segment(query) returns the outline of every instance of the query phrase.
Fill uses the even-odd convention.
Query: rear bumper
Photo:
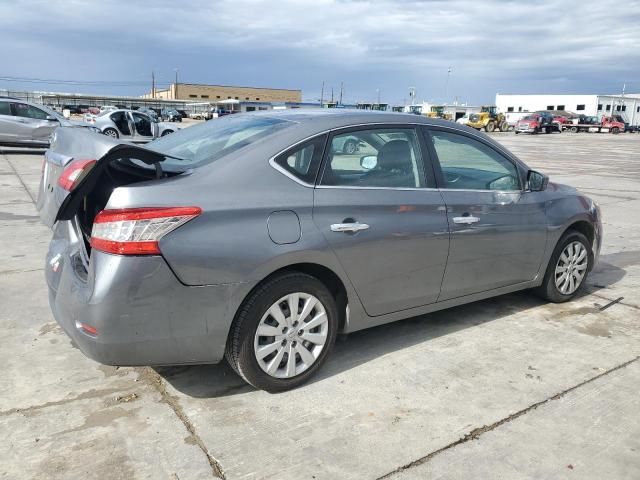
[[[192,287],[181,284],[161,256],[126,257],[93,251],[88,269],[83,268],[79,250],[62,235],[56,235],[52,241],[45,268],[51,308],[57,322],[85,355],[101,363],[120,366],[169,365],[192,363],[215,363],[223,359],[228,331],[246,284],[233,284]],[[90,335],[78,327],[79,323],[89,325],[97,330],[97,335]],[[69,229],[68,222],[58,222],[56,230]]]

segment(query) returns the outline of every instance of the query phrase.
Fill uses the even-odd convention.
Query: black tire
[[[552,127],[545,127],[544,132],[545,130],[545,134],[551,134],[552,132]]]
[[[103,132],[103,134],[109,136],[113,138],[119,138],[119,134],[117,130],[113,128],[106,128]]]
[[[576,296],[584,287],[588,274],[592,270],[594,260],[592,248],[590,243],[585,235],[575,230],[567,230],[559,240],[549,261],[542,284],[535,291],[537,295],[549,301],[556,303],[562,303],[570,300]],[[587,270],[578,288],[572,293],[567,295],[560,292],[555,283],[555,269],[562,252],[568,244],[575,241],[581,242],[586,249],[588,258],[588,263]]]
[[[248,297],[241,306],[231,327],[227,342],[225,357],[230,365],[246,382],[259,389],[274,393],[298,387],[315,374],[325,361],[335,342],[338,328],[338,314],[335,299],[324,284],[314,277],[300,272],[291,272],[275,276],[256,288]],[[321,352],[313,364],[300,374],[290,378],[276,378],[263,371],[259,364],[254,352],[254,340],[257,328],[263,315],[273,304],[286,295],[295,292],[303,292],[315,296],[324,306],[328,321],[328,330],[326,342]]]
[[[173,130],[166,130],[162,132],[161,137],[163,137],[169,134],[174,133]]]
[[[346,140],[343,146],[342,152],[345,154],[351,155],[356,153],[357,149],[358,146],[356,141],[354,140]]]
[[[520,132],[518,130],[514,130],[514,132],[517,136]]]
[[[611,133],[615,135],[619,134],[620,132],[619,128],[618,127],[614,127],[611,129]]]
[[[575,126],[574,126],[570,128],[570,132],[573,133],[577,133],[579,132],[579,128]]]
[[[492,132],[495,130],[496,126],[495,122],[489,122],[485,127],[486,132]]]

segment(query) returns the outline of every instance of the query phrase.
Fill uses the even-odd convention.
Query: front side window
[[[47,115],[44,111],[30,105],[25,104],[21,103],[13,103],[14,115],[20,117],[43,120],[47,118]]]
[[[377,187],[388,188],[413,188],[424,187],[422,159],[416,132],[411,128],[387,128],[385,129],[370,129],[338,134],[332,137],[321,183],[328,186]]]
[[[323,150],[326,139],[326,135],[322,135],[306,143],[299,145],[276,157],[275,162],[285,170],[306,183],[314,184],[320,162],[322,157]]]
[[[507,191],[520,190],[520,185],[517,168],[511,161],[485,144],[467,136],[447,132],[433,131],[431,136],[442,173],[445,188],[450,189],[479,190],[492,190]]]

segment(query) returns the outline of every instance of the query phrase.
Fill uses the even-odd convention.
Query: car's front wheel
[[[592,268],[594,259],[590,243],[585,235],[575,230],[570,230],[563,235],[558,243],[550,260],[542,284],[536,291],[544,298],[555,303],[565,302],[576,296],[584,285],[588,273]]]
[[[338,314],[335,300],[324,284],[314,277],[298,272],[290,272],[275,277],[258,287],[248,298],[240,309],[230,330],[226,352],[227,360],[234,370],[246,381],[257,388],[272,392],[282,391],[297,387],[309,379],[323,364],[335,341],[338,325]]]

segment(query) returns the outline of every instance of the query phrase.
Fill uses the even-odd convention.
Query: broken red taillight
[[[58,179],[58,185],[70,192],[75,188],[91,169],[96,164],[96,160],[83,159],[73,161],[66,167]]]
[[[103,210],[95,217],[93,225],[90,244],[93,249],[109,253],[123,255],[155,255],[160,254],[159,241],[165,235],[201,214],[201,209],[197,207],[153,207],[151,208],[137,208],[113,210]]]

